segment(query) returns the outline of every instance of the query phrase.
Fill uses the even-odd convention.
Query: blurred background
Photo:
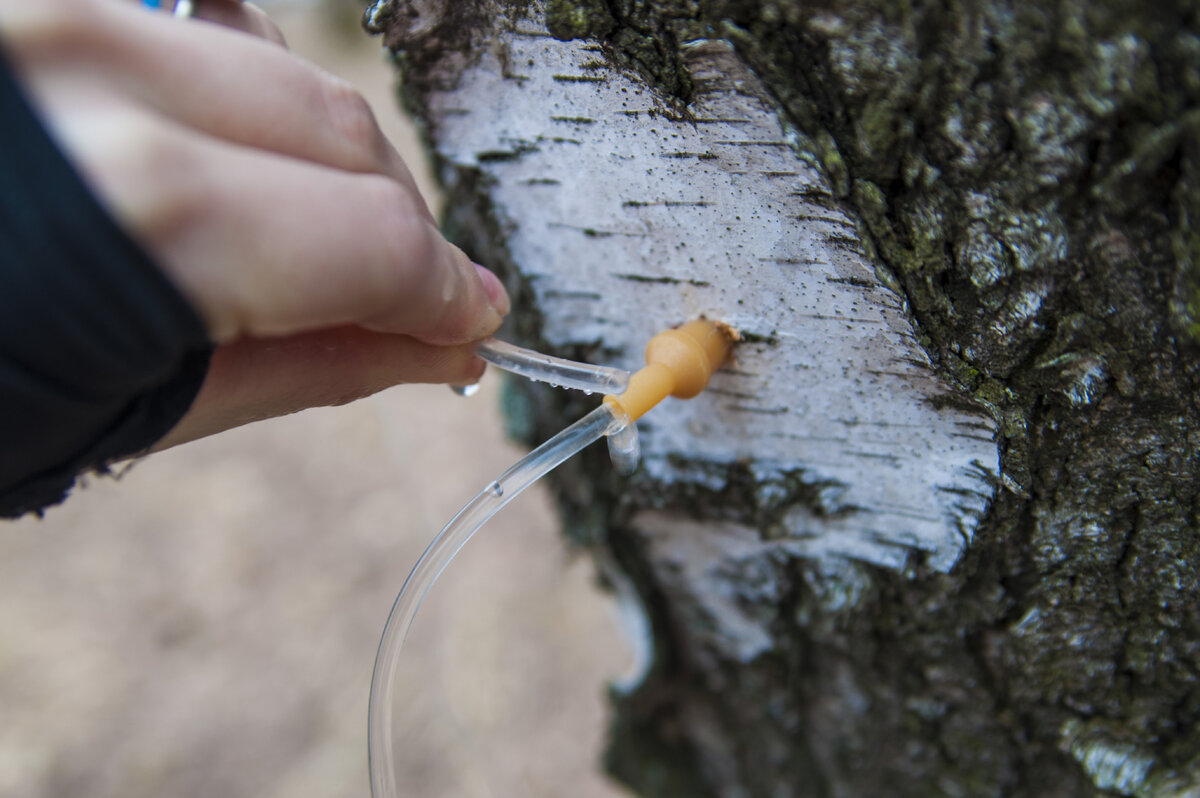
[[[489,372],[479,396],[459,400],[443,386],[402,386],[347,407],[307,411],[171,450],[130,466],[118,479],[94,478],[43,519],[0,524],[0,795],[10,798],[111,798],[220,796],[361,798],[369,793],[366,769],[366,711],[372,663],[387,612],[409,569],[433,535],[471,496],[523,453],[504,440],[497,402],[498,376]],[[598,765],[606,723],[606,681],[623,673],[631,656],[617,629],[611,600],[596,588],[589,559],[566,548],[547,494],[535,488],[497,516],[446,572],[422,610],[405,651],[397,690],[402,720],[396,729],[402,794],[419,798],[518,798],[522,796],[613,798],[628,795],[601,776]],[[392,73],[378,46],[357,28],[358,3],[262,2],[283,29],[293,49],[360,87],[410,163],[424,192],[434,191],[414,134],[395,108]]]

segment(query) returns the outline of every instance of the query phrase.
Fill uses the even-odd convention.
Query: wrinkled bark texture
[[[1200,408],[1200,12],[1185,0],[990,2],[675,0],[552,0],[544,6],[546,26],[558,39],[590,39],[611,69],[631,71],[682,113],[695,90],[681,48],[696,39],[724,40],[764,83],[805,156],[818,166],[886,277],[907,305],[921,344],[941,378],[994,419],[1002,455],[993,498],[965,553],[948,573],[934,572],[915,552],[901,570],[850,561],[842,571],[793,555],[728,561],[736,601],[748,602],[770,630],[771,646],[747,663],[730,658],[706,636],[705,598],[644,530],[648,507],[662,527],[733,552],[747,529],[770,535],[751,472],[728,478],[720,491],[617,480],[596,451],[562,469],[555,482],[570,534],[604,552],[632,579],[651,621],[657,656],[645,681],[618,697],[609,767],[645,796],[1200,796]],[[471,31],[489,14],[542,14],[536,3],[398,3],[373,21],[401,54],[409,103],[420,115],[431,61],[471,57]],[[487,184],[460,170],[450,178],[449,229],[485,263],[504,262],[503,233],[488,206]],[[546,391],[524,390],[511,397],[523,434],[539,441],[581,413],[582,403]],[[520,334],[537,343],[537,308],[518,300]]]

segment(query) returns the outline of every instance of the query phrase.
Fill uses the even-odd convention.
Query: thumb
[[[406,336],[375,333],[351,326],[277,338],[237,340],[216,349],[204,384],[184,419],[154,448],[162,449],[255,421],[291,413],[314,406],[341,405],[400,383],[470,383],[478,380],[485,366],[470,345],[434,346]]]

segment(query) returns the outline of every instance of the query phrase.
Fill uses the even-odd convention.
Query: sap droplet
[[[479,382],[467,385],[451,385],[450,388],[455,394],[464,397],[471,397],[478,393],[480,389]]]

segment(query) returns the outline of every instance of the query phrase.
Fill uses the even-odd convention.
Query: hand
[[[177,443],[251,421],[318,405],[343,403],[400,382],[473,382],[484,370],[470,343],[494,332],[510,305],[500,281],[442,238],[402,159],[385,139],[364,99],[348,86],[286,51],[279,33],[258,9],[227,0],[202,0],[197,21],[147,11],[131,0],[0,0],[6,52],[56,140],[118,221],[142,244],[198,311],[218,349],[194,407],[162,445]]]

